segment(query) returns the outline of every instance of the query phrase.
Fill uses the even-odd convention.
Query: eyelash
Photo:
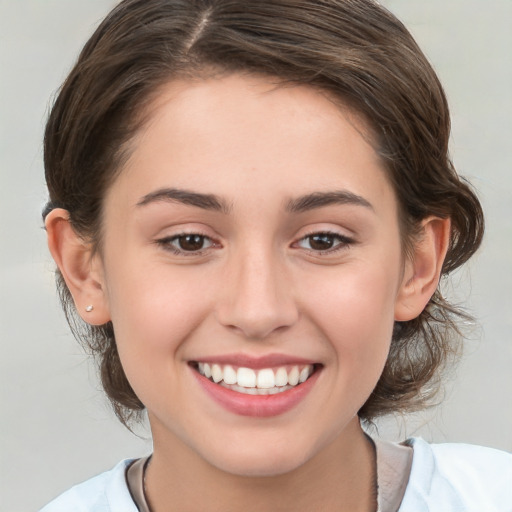
[[[309,252],[315,255],[331,255],[343,250],[347,250],[350,246],[356,242],[352,239],[339,233],[331,231],[314,231],[304,236],[293,245],[297,245],[301,242],[310,239],[314,237],[326,237],[337,240],[339,243],[332,248],[322,250],[306,249]]]
[[[166,250],[171,252],[176,255],[185,256],[197,256],[202,255],[212,247],[219,246],[208,236],[197,232],[193,233],[184,232],[174,235],[162,238],[155,241],[157,244]],[[209,247],[203,248],[196,250],[188,250],[180,249],[171,244],[176,241],[177,241],[185,237],[197,237],[202,239],[203,244],[207,239],[210,243]]]
[[[213,247],[219,247],[219,245],[208,236],[200,233],[190,233],[184,232],[154,241],[160,246],[176,255],[185,256],[200,256]],[[332,231],[314,231],[304,236],[292,245],[300,247],[300,243],[309,239],[311,244],[312,237],[323,237],[339,241],[334,247],[322,250],[318,250],[303,248],[314,255],[332,255],[339,251],[348,249],[349,246],[354,243],[354,240],[348,237]],[[205,241],[209,241],[209,245],[196,250],[187,250],[181,249],[173,245],[173,242],[178,242],[185,237],[195,237],[200,238],[203,246]]]

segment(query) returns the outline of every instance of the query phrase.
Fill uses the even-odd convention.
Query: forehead
[[[118,195],[122,186],[132,204],[146,194],[163,187],[191,189],[228,197],[232,201],[251,199],[263,201],[276,194],[287,200],[310,192],[345,189],[356,195],[393,198],[382,162],[371,145],[369,130],[359,117],[348,108],[338,104],[327,94],[312,87],[302,85],[284,86],[267,77],[235,75],[203,80],[175,80],[162,87],[147,109],[144,126],[132,141],[130,157],[113,187]]]

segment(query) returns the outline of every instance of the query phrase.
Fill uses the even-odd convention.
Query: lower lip
[[[253,395],[241,393],[224,387],[214,383],[194,370],[192,370],[199,383],[209,396],[219,404],[229,411],[242,416],[262,417],[270,417],[280,415],[291,409],[304,399],[314,385],[320,373],[317,369],[305,382],[300,384],[293,388],[273,395]]]

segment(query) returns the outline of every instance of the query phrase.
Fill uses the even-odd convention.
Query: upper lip
[[[258,369],[283,366],[288,365],[312,365],[319,362],[312,360],[284,354],[274,353],[261,356],[254,356],[246,354],[228,354],[212,356],[206,356],[191,360],[190,362],[202,362],[223,365],[231,365],[239,367],[245,367],[254,369]]]

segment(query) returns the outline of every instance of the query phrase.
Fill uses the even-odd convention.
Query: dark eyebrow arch
[[[340,191],[316,192],[293,199],[287,202],[286,207],[286,211],[293,213],[300,213],[319,208],[332,205],[343,205],[348,204],[360,206],[373,210],[374,209],[370,202],[364,198],[351,192],[343,190]]]
[[[217,211],[228,215],[231,209],[227,203],[217,196],[212,194],[206,194],[194,192],[188,190],[173,188],[162,188],[150,193],[146,195],[137,203],[137,207],[144,206],[156,202],[176,202],[196,207],[207,210]]]

